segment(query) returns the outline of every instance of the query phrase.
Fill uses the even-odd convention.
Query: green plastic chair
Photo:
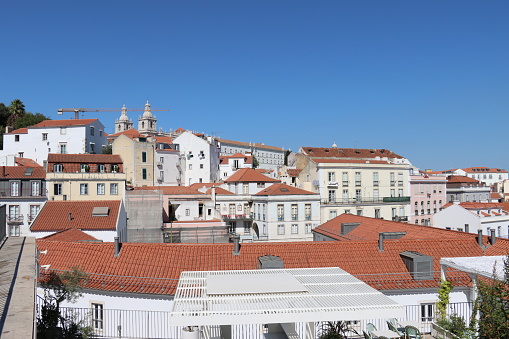
[[[369,334],[371,335],[371,332],[375,331],[378,329],[371,323],[367,323],[366,325],[366,329]]]
[[[405,328],[406,338],[411,339],[423,339],[423,337],[420,332],[419,329],[413,326],[406,326]]]
[[[391,321],[387,321],[387,324],[390,330],[397,333],[400,338],[404,338],[405,337],[405,333],[399,330]]]

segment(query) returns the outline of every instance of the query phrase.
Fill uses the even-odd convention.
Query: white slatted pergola
[[[403,317],[405,313],[404,307],[398,304],[378,291],[338,267],[325,268],[274,269],[256,270],[213,271],[182,272],[176,292],[170,317],[172,326],[199,326],[253,324],[279,324],[303,322],[309,324],[320,321],[327,321],[393,318]]]

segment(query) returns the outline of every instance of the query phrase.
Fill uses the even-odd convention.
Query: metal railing
[[[340,205],[351,204],[370,204],[406,202],[410,202],[410,197],[402,196],[404,197],[368,197],[352,198],[330,199],[324,199],[320,202],[325,205],[330,204]]]
[[[107,309],[60,307],[60,314],[67,319],[71,319],[82,327],[87,327],[93,331],[94,338],[154,338],[181,339],[181,327],[171,326],[170,311],[154,311]],[[419,324],[419,328],[422,333],[431,333],[436,309],[435,304],[410,305],[405,306],[405,316],[397,321],[412,321]],[[368,323],[374,324],[377,329],[388,329],[387,322],[390,318],[385,318],[381,314],[382,318],[348,321],[349,326],[357,331],[358,335],[352,332],[347,338],[360,338]],[[468,325],[472,310],[472,304],[468,302],[461,303],[451,303],[447,314],[454,314],[462,317]],[[251,338],[250,325],[237,325],[235,330],[240,338]],[[318,322],[315,327],[315,332],[317,339],[327,326],[326,322]],[[37,297],[37,316],[41,316],[42,298]],[[304,331],[306,323],[295,323],[297,332]],[[206,332],[214,329],[201,327],[199,332]]]

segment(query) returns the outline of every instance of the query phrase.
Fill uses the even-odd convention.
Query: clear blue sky
[[[154,108],[168,108],[170,112],[158,112],[158,126],[166,130],[181,127],[246,142],[260,142],[297,151],[300,146],[328,147],[335,141],[339,147],[386,148],[406,157],[419,168],[446,169],[456,167],[487,166],[509,169],[506,137],[509,117],[509,1],[340,0],[328,1],[269,0],[103,1],[3,1],[1,5],[0,102],[7,104],[17,97],[24,102],[28,111],[42,113],[57,120],[56,109],[64,107],[118,108],[124,104],[129,108],[142,108],[147,98]],[[120,113],[85,113],[86,118],[99,117],[110,133]],[[138,112],[129,114],[136,121]]]

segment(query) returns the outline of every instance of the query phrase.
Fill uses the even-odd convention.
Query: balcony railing
[[[222,215],[223,220],[252,220],[253,218],[254,217],[250,214],[236,214],[234,215]]]
[[[23,215],[7,215],[7,223],[14,224],[19,224],[23,223],[24,217],[23,219]]]
[[[284,216],[278,216],[278,221],[284,221]]]
[[[292,220],[298,220],[298,215],[296,214],[292,214]]]
[[[409,202],[411,197],[381,197],[377,198],[371,197],[365,197],[363,198],[353,198],[331,199],[324,199],[320,202],[325,205],[329,204],[330,205],[340,205],[361,204],[375,204],[386,203],[405,202]]]
[[[311,215],[305,215],[305,220],[311,220]]]
[[[327,185],[329,187],[337,187],[339,186],[338,182],[334,181],[329,181]]]

